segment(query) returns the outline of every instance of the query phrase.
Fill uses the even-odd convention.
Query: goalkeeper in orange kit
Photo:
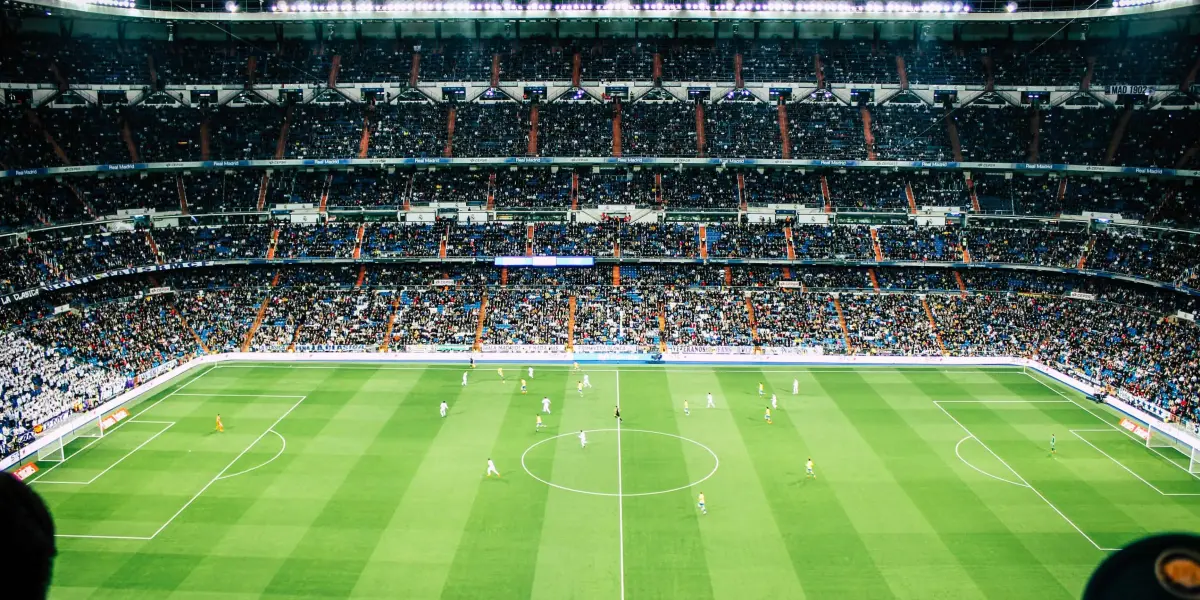
[[[223,424],[222,422],[221,417],[218,413],[216,416],[215,429],[218,432],[223,432],[224,430]]]

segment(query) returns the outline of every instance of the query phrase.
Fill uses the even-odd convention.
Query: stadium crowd
[[[680,352],[764,348],[839,354],[1030,357],[1129,394],[1195,428],[1200,380],[1194,285],[1200,252],[1191,232],[1128,224],[1195,225],[1191,183],[1138,172],[1122,176],[994,174],[884,168],[751,169],[717,160],[711,168],[657,168],[632,162],[603,168],[518,166],[455,168],[253,168],[237,165],[128,173],[114,166],[99,174],[8,178],[0,181],[0,226],[7,234],[0,255],[0,455],[29,440],[36,427],[93,407],[156,368],[196,355],[229,351],[382,350],[435,346],[451,352],[502,346],[625,346]],[[1196,40],[1165,34],[1138,53],[1100,42],[1051,41],[1030,60],[1030,43],[719,39],[438,39],[279,41],[271,49],[193,40],[109,40],[18,31],[5,39],[0,82],[56,87],[62,92],[34,108],[14,92],[0,106],[0,169],[163,162],[414,157],[680,157],[906,161],[987,161],[1167,168],[1194,167],[1198,113],[1169,105],[1112,107],[1080,97],[1051,107],[1019,105],[989,90],[962,106],[930,102],[906,87],[935,85],[1068,86],[1139,83],[1178,86],[1195,67]],[[650,81],[659,63],[662,76],[639,98],[594,97],[581,88],[535,103],[494,90],[480,98],[438,101],[411,85],[387,96],[354,97],[336,82],[566,82],[578,55],[580,76],[600,82]],[[678,83],[736,81],[838,84],[793,103],[737,88],[718,97],[681,97]],[[570,256],[633,259],[584,269],[497,268],[492,256]],[[211,84],[238,93],[218,107],[165,94],[162,86]],[[948,224],[920,225],[906,216],[922,207],[956,208],[974,215]],[[72,90],[74,84],[146,88],[143,95],[92,99]],[[257,85],[314,84],[303,101],[264,97]],[[1181,286],[1167,287],[1012,266],[1100,271]],[[878,104],[844,95],[856,83],[900,88]],[[783,221],[795,205],[828,213],[833,225]],[[285,214],[296,203],[319,207],[309,223]],[[248,259],[256,263],[198,267],[181,263]],[[615,206],[600,217],[565,211]],[[153,217],[101,221],[122,212]],[[744,209],[784,205],[775,215]]]
[[[360,288],[355,286],[353,267],[324,265],[217,267],[167,274],[161,281],[136,274],[55,292],[22,308],[7,307],[2,314],[8,329],[4,354],[11,369],[0,376],[4,438],[13,444],[34,426],[68,410],[83,410],[119,390],[140,373],[161,364],[204,352],[366,349],[447,343],[461,350],[481,345],[614,345],[701,351],[718,347],[784,347],[838,354],[1008,356],[1032,357],[1102,384],[1116,387],[1196,424],[1194,399],[1200,381],[1194,349],[1200,347],[1198,329],[1176,312],[1196,310],[1196,301],[1178,292],[1072,274],[1000,269],[727,266],[646,265],[621,267],[619,284],[613,285],[609,268],[548,271],[521,269],[500,276],[494,266],[450,265],[372,265]],[[779,288],[782,279],[796,282],[795,289]],[[872,291],[871,272],[877,275],[880,291]],[[66,311],[52,311],[56,302],[64,303]]]

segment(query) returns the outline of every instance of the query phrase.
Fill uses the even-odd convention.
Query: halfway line
[[[621,419],[617,417],[616,422],[617,445],[618,489],[617,493],[619,522],[619,548],[620,598],[624,600],[625,596],[624,563],[623,505],[623,489],[621,443]],[[619,413],[620,406],[620,373],[619,369],[616,373],[616,406]]]

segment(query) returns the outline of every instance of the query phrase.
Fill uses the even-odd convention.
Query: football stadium
[[[842,1],[644,0],[316,1],[266,0],[0,0],[0,470],[0,597],[18,599],[771,599],[1200,599],[1200,217],[1200,0]]]

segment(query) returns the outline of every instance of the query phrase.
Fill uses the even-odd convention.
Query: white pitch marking
[[[1026,375],[1038,383],[1055,393],[1061,396],[1082,409],[1105,424],[1112,430],[1119,432],[1127,436],[1136,441],[1142,439],[1135,436],[1129,432],[1113,424],[1094,412],[1086,406],[1079,403],[1063,392],[1051,386],[1042,380],[1030,373],[1026,372]],[[1144,444],[1139,444],[1158,455],[1173,466],[1187,473],[1194,478],[1200,479],[1200,474],[1193,473],[1153,447],[1148,446]]]
[[[1079,434],[1079,432],[1112,432],[1115,430],[1068,430],[1076,437],[1106,457],[1139,480],[1161,495],[1166,496],[1200,496],[1200,493],[1170,493],[1164,492],[1135,472],[1118,460]]]
[[[619,544],[620,596],[621,600],[625,599],[624,546],[623,505],[623,490],[621,444],[621,418],[616,418],[617,452],[618,489],[617,493],[619,521]],[[616,381],[616,406],[619,414],[620,402],[620,370],[615,373]]]
[[[1114,548],[1105,548],[1098,545],[1094,540],[1072,521],[1059,509],[1035,488],[1016,471],[1011,466],[979,439],[947,410],[941,406],[940,401],[932,402],[947,415],[952,420],[962,428],[967,435],[976,439],[980,444],[984,448],[990,453],[1002,464],[1007,468],[1027,487],[1040,498],[1065,521],[1098,550],[1108,552],[1119,550]]]
[[[277,454],[268,460],[260,464],[245,470],[235,473],[218,477],[218,479],[227,479],[248,473],[266,465],[278,458],[286,449],[286,439],[280,434],[272,429],[270,432],[275,434],[281,440],[281,447]]]
[[[153,539],[152,537],[140,536],[124,536],[102,535],[70,534],[55,534],[55,537],[62,538],[102,539],[136,540],[146,541]]]
[[[96,438],[71,455],[66,457],[61,461],[42,471],[37,474],[34,479],[29,480],[27,483],[31,484],[39,480],[47,474],[63,464],[69,459],[79,455],[85,450],[102,440],[104,436]],[[140,416],[156,406],[165,400],[179,393],[179,391],[203,377],[213,370],[214,366],[201,373],[191,380],[186,382],[174,391],[164,396],[149,406],[137,412],[137,416]],[[135,418],[130,418],[116,424],[110,430],[115,431],[119,428],[131,422],[142,422]]]
[[[214,397],[218,398],[223,397],[248,397],[271,398],[305,398],[301,395],[282,395],[260,394],[230,394],[218,392],[211,393],[187,393],[175,394],[179,396],[191,396]]]
[[[972,435],[968,435],[960,440],[955,447],[955,454],[962,462],[971,468],[982,474],[1000,481],[1020,487],[1030,487],[1026,484],[1012,481],[987,472],[977,467],[965,459],[960,453],[960,447],[962,443],[973,438],[978,442],[979,440]]]
[[[874,373],[883,373],[900,370],[911,370],[953,372],[968,370],[978,373],[1023,373],[1018,366],[1007,367],[1001,366],[986,368],[969,365],[941,366],[905,365],[862,365],[847,363],[843,366],[834,365],[814,367],[807,364],[779,365],[775,368],[763,368],[759,365],[733,365],[669,363],[673,366],[624,364],[617,368],[584,368],[589,372],[597,373],[608,372],[614,373],[620,370],[655,370],[671,373],[684,373],[702,370],[755,370],[767,373],[845,373],[849,369]],[[223,363],[215,365],[211,368],[255,368],[310,369],[375,370],[438,370],[461,371],[462,365],[441,362],[417,366],[387,366],[383,363],[355,364],[361,361],[347,361],[343,364],[324,364],[312,365],[290,362],[281,362],[274,364],[235,364]],[[568,370],[573,368],[567,364],[544,363],[537,361],[518,362],[481,360],[477,364],[499,365],[504,366],[534,364],[545,370]]]
[[[176,422],[162,422],[167,424],[166,426],[143,442],[87,481],[82,482],[66,481],[53,481],[37,479],[35,483],[62,484],[89,485],[108,472],[134,453],[171,428]],[[133,422],[146,423],[142,421],[135,421]]]
[[[1071,402],[1067,400],[1035,400],[1031,401],[1019,400],[996,400],[977,399],[973,400],[938,400],[937,403],[977,403],[1000,404],[1070,404]]]
[[[211,480],[206,484],[194,495],[174,514],[157,530],[151,536],[151,538],[155,537],[171,524],[174,520],[214,483],[220,479],[225,472],[253,447],[286,417],[307,398],[303,397],[294,404],[282,415],[265,431],[249,445],[245,448]]]
[[[622,432],[646,433],[665,436],[689,442],[698,446],[714,457],[714,469],[704,477],[694,482],[671,489],[648,492],[622,493],[621,496],[629,498],[667,494],[694,487],[712,477],[719,468],[719,460],[715,452],[708,447],[694,440],[678,435],[648,430],[622,428]],[[521,457],[522,467],[529,476],[546,485],[560,490],[594,496],[617,497],[617,493],[583,490],[564,486],[545,480],[531,472],[525,463],[528,453],[538,446],[559,438],[576,435],[573,431],[540,440],[526,449]],[[603,432],[616,432],[615,428],[585,430],[586,433]]]

